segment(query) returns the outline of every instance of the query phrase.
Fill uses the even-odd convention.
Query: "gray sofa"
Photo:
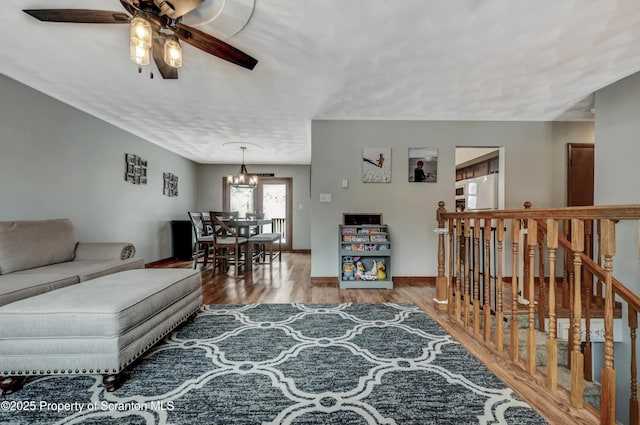
[[[105,243],[88,243],[78,242],[75,227],[69,219],[54,219],[52,220],[17,221],[0,221],[0,306],[67,286],[126,270],[144,268],[144,260],[134,258],[136,248],[130,243],[123,242]]]

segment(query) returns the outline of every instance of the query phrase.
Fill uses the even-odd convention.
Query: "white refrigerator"
[[[483,176],[464,180],[465,211],[471,211],[497,209],[497,202],[498,198],[497,193],[498,174],[491,174]]]

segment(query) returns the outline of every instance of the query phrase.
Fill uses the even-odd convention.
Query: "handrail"
[[[619,281],[617,279],[612,277],[612,280],[614,292],[629,304],[633,306],[636,310],[640,310],[640,298],[632,292]],[[605,273],[604,269],[584,253],[580,253],[583,265],[587,266],[590,271],[601,280],[605,280]],[[571,248],[571,243],[567,240],[565,238],[559,237],[558,241],[565,249],[570,250]],[[545,230],[547,229],[546,224],[542,221],[538,221],[538,226]]]
[[[636,204],[630,204],[626,205],[583,206],[577,207],[521,209],[476,211],[474,212],[442,212],[438,211],[438,215],[441,219],[460,218],[486,218],[489,216],[493,219],[575,219],[592,220],[605,218],[612,220],[627,220],[640,219],[640,205]]]

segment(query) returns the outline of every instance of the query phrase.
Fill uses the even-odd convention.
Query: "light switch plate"
[[[319,197],[319,201],[322,202],[331,202],[331,193],[321,193]]]

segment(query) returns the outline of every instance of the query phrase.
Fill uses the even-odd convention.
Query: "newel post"
[[[438,263],[436,283],[436,296],[434,299],[434,306],[437,311],[447,311],[448,298],[447,290],[448,288],[447,279],[445,275],[445,236],[448,232],[448,230],[445,226],[445,221],[441,214],[446,213],[444,200],[438,203],[438,208],[436,214],[436,219],[438,223],[438,227],[435,230],[438,236]]]

